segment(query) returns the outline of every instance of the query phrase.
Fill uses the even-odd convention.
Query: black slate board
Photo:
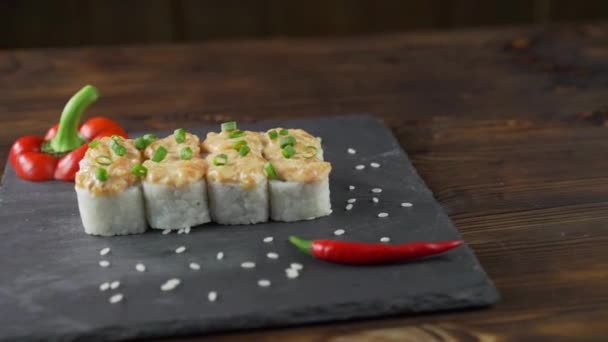
[[[289,224],[274,222],[249,226],[222,226],[211,224],[196,228],[188,235],[162,235],[156,229],[143,235],[103,238],[84,235],[79,218],[73,184],[56,182],[28,183],[17,178],[9,165],[6,169],[0,194],[0,340],[99,340],[174,336],[240,329],[283,326],[327,321],[485,306],[498,301],[498,293],[469,248],[461,247],[442,256],[417,262],[377,267],[341,266],[311,259],[288,245],[286,239],[291,233],[310,238],[332,237],[334,229],[343,228],[347,234],[337,238],[376,242],[385,235],[395,241],[459,239],[458,232],[415,170],[389,130],[378,120],[365,116],[322,118],[314,121],[299,120],[241,125],[246,128],[260,130],[276,125],[303,128],[323,138],[326,159],[332,162],[331,187],[333,214],[326,218]],[[298,279],[286,279],[284,271],[292,261],[302,263],[305,267]],[[174,292],[160,292],[160,284],[173,277],[181,278],[182,283]],[[98,267],[99,251],[106,246],[111,248],[109,269]],[[99,284],[118,279],[122,286],[115,291],[100,292]],[[108,298],[115,292],[124,293],[125,301],[109,305]],[[216,303],[207,302],[207,292],[217,290],[220,295]],[[258,267],[249,270],[239,267],[242,261],[255,261]],[[346,199],[358,198],[352,211],[344,211]],[[258,288],[257,279],[271,279],[272,287]],[[145,273],[135,272],[134,265],[140,261],[148,267]],[[192,260],[201,264],[201,271],[192,271],[187,266]],[[179,256],[173,251],[182,244],[189,249]],[[271,250],[281,255],[277,261],[265,256]],[[215,260],[217,251],[225,252],[224,261]],[[346,154],[347,147],[356,147],[357,155]],[[274,243],[262,243],[265,236],[274,236]],[[384,188],[381,194],[371,194],[370,188]],[[192,131],[203,136],[211,127]],[[400,202],[413,202],[412,208],[402,208]],[[369,162],[380,162],[381,168],[370,168]],[[354,170],[356,164],[366,164],[366,170]],[[377,218],[380,211],[390,213],[388,218]],[[381,198],[377,205],[370,201],[372,195]],[[357,186],[353,192],[348,190],[349,185]]]

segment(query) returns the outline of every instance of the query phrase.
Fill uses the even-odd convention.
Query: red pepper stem
[[[78,128],[83,111],[92,103],[96,101],[99,96],[97,89],[93,86],[87,84],[68,101],[63,110],[61,116],[57,133],[54,138],[50,140],[50,150],[54,152],[59,153],[71,151],[79,147],[85,143],[78,133]]]
[[[301,239],[295,236],[289,236],[289,241],[295,246],[303,252],[312,255],[312,242],[311,240],[307,240]]]

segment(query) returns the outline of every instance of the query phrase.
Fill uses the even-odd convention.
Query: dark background
[[[328,36],[421,30],[504,25],[547,24],[555,22],[608,19],[608,1],[604,0],[439,0],[292,0],[200,0],[0,0],[0,48],[56,47],[90,45],[127,44],[142,44],[259,37]]]

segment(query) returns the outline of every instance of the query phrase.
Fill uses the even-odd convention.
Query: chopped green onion
[[[318,151],[318,148],[314,146],[310,145],[309,145],[307,146],[306,147],[306,151],[311,153],[310,155],[306,156],[306,159],[309,159],[315,157]]]
[[[250,150],[249,146],[245,145],[238,150],[239,155],[244,157],[245,156],[250,152]]]
[[[237,125],[236,121],[232,121],[228,122],[225,122],[221,124],[221,131],[229,131],[227,132],[233,131],[237,129]]]
[[[278,134],[276,130],[272,130],[268,132],[268,135],[271,140],[275,140],[278,136]]]
[[[119,141],[123,138],[122,137],[116,134],[115,134],[111,136],[111,139],[114,141]]]
[[[284,136],[287,135],[288,135],[288,130],[284,128],[280,130],[279,133],[279,134]]]
[[[221,166],[226,165],[228,160],[228,156],[227,155],[222,153],[217,155],[213,158],[213,164],[216,166]]]
[[[280,139],[280,147],[283,148],[286,146],[291,145],[295,145],[296,141],[296,139],[292,136],[287,136]]]
[[[148,169],[146,167],[139,163],[137,163],[132,167],[131,172],[133,174],[136,176],[141,177],[145,177],[147,174]]]
[[[114,139],[111,144],[111,147],[115,154],[119,156],[125,156],[127,152],[126,148],[120,144],[117,140],[117,139],[112,138]]]
[[[268,178],[271,179],[277,179],[278,177],[271,162],[266,162],[265,165],[265,170]]]
[[[137,138],[135,141],[135,145],[138,150],[143,150],[148,146],[154,141],[158,138],[153,134],[146,134]]]
[[[183,128],[179,128],[174,131],[174,133],[175,139],[178,144],[185,142],[185,131]]]
[[[238,151],[242,146],[246,146],[248,145],[247,141],[243,140],[241,140],[234,142],[232,145],[233,148]]]
[[[156,140],[157,140],[157,136],[154,134],[146,134],[142,137],[147,141],[152,142]]]
[[[89,143],[89,148],[95,149],[93,148],[95,148],[99,145],[100,141],[97,139],[94,140]]]
[[[106,155],[101,155],[97,157],[96,156],[95,161],[99,164],[104,166],[108,166],[112,164],[112,160],[110,156]]]
[[[167,154],[167,150],[165,147],[161,146],[159,146],[154,153],[151,159],[152,161],[156,162],[160,162],[165,158]]]
[[[99,181],[103,182],[107,181],[108,177],[108,174],[106,169],[104,168],[98,168],[96,171],[96,177]]]
[[[180,152],[180,159],[184,160],[188,160],[192,158],[192,154],[193,154],[191,147],[187,146],[183,148],[182,148]]]
[[[236,131],[231,131],[229,134],[229,138],[235,138],[243,136],[245,133],[244,131],[240,130],[234,130]]]
[[[286,158],[291,158],[296,152],[293,146],[291,145],[286,145],[282,150],[282,155]]]

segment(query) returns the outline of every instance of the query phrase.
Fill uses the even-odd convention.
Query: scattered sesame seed
[[[255,263],[250,261],[245,262],[241,263],[241,267],[244,268],[250,269],[255,267]]]
[[[146,266],[144,264],[140,263],[139,263],[135,265],[135,269],[139,272],[145,272],[146,270]]]
[[[294,279],[298,277],[299,275],[299,271],[296,269],[292,268],[288,268],[285,270],[287,278],[292,279]]]
[[[173,278],[168,280],[163,284],[161,286],[161,290],[164,291],[170,291],[176,288],[181,282],[182,281],[176,278]]]
[[[105,282],[101,284],[100,285],[99,287],[100,291],[106,291],[110,288],[110,284],[109,282]]]
[[[119,293],[114,295],[109,298],[109,302],[112,304],[118,303],[122,301],[123,299],[123,295]]]
[[[189,268],[193,270],[200,270],[200,265],[198,263],[192,262],[189,264]]]
[[[116,289],[120,286],[120,282],[118,281],[112,281],[110,284],[110,288],[114,290],[115,289]]]
[[[177,233],[178,234],[183,234],[184,233],[184,229],[182,228],[180,228]]]
[[[374,168],[379,168],[381,165],[380,164],[376,162],[372,162],[371,164],[370,162],[370,166]]]
[[[279,257],[280,256],[276,253],[274,252],[270,252],[266,254],[269,259],[278,259]]]
[[[354,204],[350,203],[345,206],[345,210],[349,211],[352,210],[353,206],[353,205]]]
[[[273,242],[273,237],[271,236],[267,236],[269,237],[265,237],[263,240],[264,243],[269,243]]]
[[[355,190],[356,187],[352,185],[349,185],[348,189],[351,191]]]
[[[110,266],[110,262],[106,260],[100,260],[99,262],[99,266],[103,267],[106,268],[104,267],[108,267]]]
[[[405,202],[401,203],[401,206],[404,207],[412,207],[413,205],[413,204],[408,202]]]
[[[171,233],[171,229],[166,229],[161,232],[163,233],[161,234],[166,235]]]
[[[218,296],[217,292],[215,291],[210,291],[208,294],[208,301],[211,302],[215,302]]]
[[[265,279],[261,279],[259,280],[258,281],[258,286],[263,287],[268,287],[272,284],[271,283],[269,280]]]
[[[390,238],[388,237],[382,237],[380,240],[381,242],[386,243],[390,242]]]
[[[382,189],[380,188],[375,188],[371,189],[371,192],[374,193],[381,193],[382,191]]]
[[[339,236],[343,235],[345,232],[345,230],[343,229],[338,229],[334,231],[334,235]]]
[[[298,271],[303,269],[303,265],[299,263],[291,263],[290,266],[290,268]]]
[[[186,234],[190,234],[191,230],[191,227],[187,227],[184,229],[184,233]]]
[[[361,164],[357,165],[355,167],[356,170],[361,170],[365,169],[365,165]]]
[[[218,260],[222,260],[224,257],[224,253],[222,252],[218,252],[216,258]]]
[[[348,148],[347,151],[347,153],[352,154],[356,154],[356,150],[353,148]]]
[[[356,202],[358,200],[355,198],[351,198],[347,200],[347,203],[351,203],[351,204]]]
[[[110,248],[108,247],[104,247],[106,248],[101,249],[99,253],[101,256],[105,256],[106,255],[110,252]]]
[[[372,200],[370,200],[374,203],[378,203],[379,201],[380,200],[376,197],[372,197]]]
[[[175,253],[180,254],[186,251],[186,247],[185,246],[182,246],[178,247],[175,251]]]
[[[379,212],[377,216],[380,218],[385,218],[389,216],[389,214],[385,212],[381,212],[380,214]]]

